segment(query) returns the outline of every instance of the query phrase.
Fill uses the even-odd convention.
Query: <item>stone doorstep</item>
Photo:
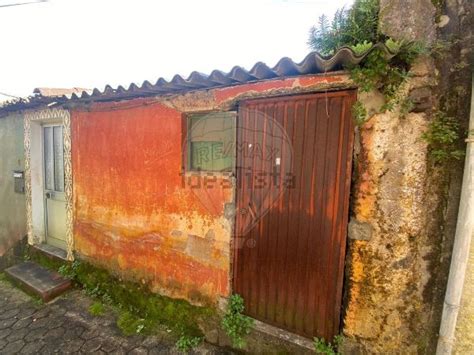
[[[23,262],[5,270],[5,274],[16,284],[21,288],[40,297],[45,302],[47,302],[58,296],[70,288],[72,285],[71,281],[62,277],[59,273],[47,269],[33,262]]]
[[[67,260],[67,254],[65,250],[46,244],[45,243],[33,245],[30,247],[34,250],[33,251],[44,255],[45,256],[50,259],[54,259],[61,262],[66,262]]]
[[[314,347],[313,342],[309,339],[304,337],[276,327],[260,321],[255,319],[254,320],[254,330],[264,334],[278,339],[286,343],[288,343],[300,348],[306,352],[308,349],[310,352],[314,352]]]

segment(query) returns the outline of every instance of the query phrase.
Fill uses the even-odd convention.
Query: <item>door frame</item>
[[[73,260],[73,240],[72,225],[73,221],[72,200],[72,173],[71,150],[71,125],[70,114],[68,110],[58,109],[45,109],[47,110],[30,111],[25,113],[24,122],[25,175],[25,190],[28,244],[33,245],[44,243],[46,241],[45,234],[46,229],[45,220],[44,177],[43,134],[43,125],[57,124],[63,126],[64,165],[65,181],[66,219],[66,251],[68,260]]]

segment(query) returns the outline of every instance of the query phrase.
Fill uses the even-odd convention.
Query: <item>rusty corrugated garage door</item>
[[[237,157],[237,205],[233,291],[244,297],[247,314],[265,322],[308,337],[321,336],[329,340],[339,332],[340,314],[348,212],[353,141],[353,125],[350,110],[355,99],[355,91],[333,92],[245,101],[239,106]]]

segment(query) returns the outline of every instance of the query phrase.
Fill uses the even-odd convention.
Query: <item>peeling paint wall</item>
[[[23,194],[14,192],[14,184],[13,171],[16,170],[24,171],[23,128],[23,116],[19,114],[12,114],[0,119],[0,150],[1,154],[0,159],[0,257],[16,243],[26,235],[26,226],[25,195]]]
[[[120,110],[89,112],[74,112],[73,117],[73,172],[75,218],[74,223],[75,248],[83,255],[134,277],[150,282],[157,291],[176,297],[181,297],[201,301],[200,297],[209,297],[228,294],[228,272],[230,225],[223,215],[224,204],[232,201],[232,190],[213,189],[206,191],[210,204],[205,207],[196,195],[203,191],[182,188],[181,165],[181,112],[156,103],[151,106]]]
[[[228,177],[222,175],[212,188],[191,189],[187,183],[183,187],[182,164],[182,114],[186,112],[229,110],[242,98],[301,92],[348,85],[347,77],[343,75],[327,76],[313,76],[285,79],[171,96],[111,103],[96,104],[72,111],[72,141],[75,250],[82,256],[124,277],[148,283],[154,291],[174,297],[184,298],[196,303],[216,302],[218,297],[228,295],[231,275],[231,239],[233,216],[229,209],[234,199],[234,190]]]

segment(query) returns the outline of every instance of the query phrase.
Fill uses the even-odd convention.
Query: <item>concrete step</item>
[[[5,274],[16,284],[21,288],[28,292],[38,296],[46,303],[64,292],[72,286],[71,280],[62,277],[59,273],[45,268],[33,262],[28,261],[13,266],[5,270]]]
[[[66,262],[67,260],[67,254],[65,250],[46,244],[36,244],[38,245],[34,245],[30,246],[32,252],[41,254],[52,260],[58,261],[61,262]]]

